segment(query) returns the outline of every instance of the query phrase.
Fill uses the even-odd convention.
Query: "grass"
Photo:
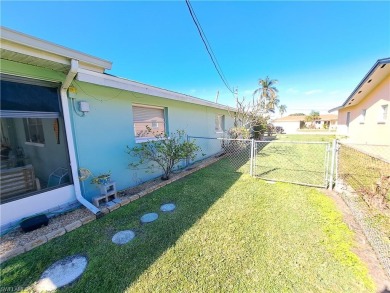
[[[278,135],[275,141],[268,143],[258,143],[257,148],[254,172],[258,177],[268,180],[274,180],[312,185],[317,186],[326,186],[326,170],[328,167],[326,159],[326,150],[331,147],[327,144],[336,137],[333,135],[302,135],[297,134],[293,135]],[[298,142],[300,143],[287,143],[290,141]],[[313,144],[313,142],[321,142],[321,144]],[[311,142],[309,145],[304,142]]]
[[[306,134],[278,134],[276,138],[277,140],[286,141],[291,141],[298,142],[296,141],[313,142],[330,142],[336,138],[337,137],[333,134],[312,134],[314,135]]]
[[[332,200],[316,189],[283,183],[270,184],[258,179],[232,172],[226,159],[181,179],[102,218],[2,264],[2,286],[30,286],[50,264],[64,257],[75,254],[83,254],[88,257],[89,263],[86,271],[79,281],[62,291],[66,292],[207,292],[211,291],[258,292],[374,292],[374,286],[365,266],[351,250],[354,245],[352,233],[344,223]],[[139,218],[145,212],[157,211],[160,204],[174,201],[178,207],[173,213],[161,214],[157,221],[146,225],[140,225]],[[137,237],[131,242],[122,246],[111,244],[111,237],[117,232],[125,229],[135,230]]]
[[[390,175],[390,165],[389,163],[363,153],[351,147],[344,145],[342,145],[339,151],[339,171],[340,177],[358,193],[361,195],[361,201],[363,201],[363,194],[366,192],[375,190],[376,184],[380,179],[382,175]],[[382,232],[385,241],[390,241],[390,221],[389,212],[386,212],[374,206],[369,207],[370,214],[368,220],[370,224]],[[390,204],[390,190],[389,189],[386,196],[388,204]]]

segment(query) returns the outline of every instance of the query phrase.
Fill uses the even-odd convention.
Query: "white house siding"
[[[296,133],[297,131],[300,127],[300,121],[282,121],[278,122],[274,122],[274,126],[278,126],[283,127],[285,133],[289,134],[292,133]]]

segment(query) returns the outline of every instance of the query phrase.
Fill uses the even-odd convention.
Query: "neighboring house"
[[[309,128],[313,125],[315,129],[323,129],[336,130],[337,128],[337,123],[338,117],[337,115],[329,114],[322,114],[318,117],[320,118],[312,122],[305,122],[306,127]]]
[[[275,126],[279,126],[283,128],[285,133],[294,133],[299,129],[304,127],[305,116],[303,115],[301,116],[287,116],[273,120],[272,122]]]
[[[320,115],[318,120],[311,122],[306,122],[306,115],[292,116],[288,116],[276,119],[272,122],[274,126],[278,126],[283,127],[285,133],[295,133],[300,129],[309,128],[312,124],[315,129],[323,129],[336,130],[337,126],[337,115],[327,114],[323,114],[325,115]]]
[[[146,125],[159,133],[170,133],[182,128],[191,136],[217,137],[232,126],[233,122],[228,113],[228,107],[201,99],[110,75],[105,72],[111,68],[111,62],[2,27],[1,32],[1,113],[1,200],[0,211],[2,228],[23,218],[38,213],[50,211],[55,212],[64,209],[78,201],[95,213],[100,211],[90,203],[92,198],[100,193],[97,187],[90,183],[90,179],[80,182],[78,174],[79,168],[87,168],[95,175],[110,171],[118,190],[124,189],[161,175],[161,173],[146,173],[144,169],[133,170],[127,167],[133,160],[126,152],[126,146],[133,147],[151,137],[146,131]],[[202,144],[203,152],[207,154],[209,145]]]
[[[329,112],[338,111],[338,134],[348,136],[348,141],[358,143],[371,144],[390,145],[390,120],[389,116],[390,92],[390,58],[387,58],[378,60],[346,100],[342,105],[329,111]]]

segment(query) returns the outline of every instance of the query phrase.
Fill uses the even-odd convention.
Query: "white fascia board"
[[[234,111],[235,109],[225,105],[218,104],[205,100],[179,93],[170,91],[152,86],[109,75],[90,71],[82,69],[79,69],[76,79],[80,81],[98,85],[134,92],[178,101],[201,105],[219,109],[226,110]]]
[[[2,44],[4,40],[45,52],[50,53],[59,57],[65,57],[68,59],[74,59],[79,61],[82,63],[90,64],[94,67],[102,68],[102,73],[105,69],[109,70],[112,66],[112,62],[99,58],[62,46],[31,36],[9,29],[4,27],[0,27]],[[68,63],[64,63],[69,65],[69,60]]]
[[[328,113],[333,113],[331,112],[338,111],[340,109],[344,108],[344,106],[339,106],[334,108],[333,108],[329,110],[328,109]],[[336,118],[335,120],[337,120]]]

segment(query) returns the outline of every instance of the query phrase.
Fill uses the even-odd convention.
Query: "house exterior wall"
[[[339,111],[337,132],[339,135],[348,136],[348,140],[356,143],[381,144],[390,145],[390,76],[385,79],[357,105],[340,109]],[[388,104],[388,111],[387,120],[383,122],[378,120],[381,112],[381,106]],[[364,123],[361,123],[361,114],[363,109],[366,109],[366,115]],[[350,120],[349,127],[346,125],[348,111],[350,114]]]
[[[76,93],[72,93],[73,98],[68,100],[77,159],[79,167],[88,168],[95,176],[111,170],[112,180],[116,181],[118,190],[124,189],[161,175],[162,172],[146,173],[144,169],[132,170],[127,166],[135,160],[126,151],[126,146],[132,147],[136,146],[134,131],[132,108],[132,104],[157,106],[165,108],[166,119],[165,123],[168,132],[173,132],[180,129],[193,136],[217,137],[222,135],[215,132],[215,118],[217,114],[225,116],[225,131],[234,125],[227,111],[211,107],[170,100],[158,97],[125,91],[76,81],[72,84],[76,89]],[[34,195],[25,198],[0,205],[1,222],[2,226],[13,221],[71,203],[76,201],[74,186],[70,185],[65,187]],[[62,82],[65,77],[64,73],[29,65],[14,62],[1,59],[1,73],[49,81]],[[81,189],[84,197],[88,200],[99,193],[98,189],[90,183],[90,178],[81,183]],[[77,110],[79,101],[89,102],[90,110],[84,117],[79,117],[73,107],[73,102]]]
[[[300,121],[281,121],[279,122],[274,122],[274,126],[278,126],[283,127],[285,133],[290,134],[288,133],[293,133],[297,132],[297,131],[300,127]]]
[[[184,130],[187,134],[192,136],[215,137],[220,136],[215,131],[215,115],[220,114],[225,115],[225,130],[233,126],[233,122],[227,111],[205,106],[170,100],[152,96],[124,91],[118,95],[119,90],[76,81],[77,92],[75,102],[82,101],[88,102],[91,110],[83,118],[73,112],[71,113],[74,127],[74,137],[78,152],[79,166],[88,169],[95,175],[111,171],[112,180],[116,181],[118,190],[133,186],[150,179],[157,177],[163,174],[158,170],[153,173],[147,173],[145,169],[130,169],[128,164],[137,161],[125,152],[127,145],[131,148],[137,145],[134,134],[132,104],[161,107],[165,108],[167,133],[171,133],[177,130]],[[83,183],[84,196],[89,200],[98,193],[98,189],[87,180]],[[208,145],[201,146],[207,154]]]

